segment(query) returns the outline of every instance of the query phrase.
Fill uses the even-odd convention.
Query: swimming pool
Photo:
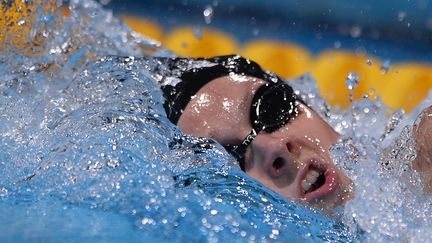
[[[425,1],[395,1],[390,8],[386,1],[352,1],[345,3],[338,1],[327,0],[318,2],[314,1],[220,1],[149,1],[112,1],[107,5],[134,30],[157,39],[180,56],[206,57],[237,53],[255,61],[267,69],[287,78],[294,78],[306,72],[312,73],[320,88],[322,96],[333,106],[339,106],[345,109],[349,106],[349,95],[344,82],[348,72],[355,72],[361,76],[362,81],[354,91],[354,96],[357,100],[367,93],[370,97],[380,96],[384,103],[392,109],[402,108],[409,112],[427,96],[427,90],[432,86],[432,57],[430,37],[432,33],[432,6]]]
[[[344,136],[344,141],[333,148],[333,158],[353,179],[357,185],[355,198],[346,205],[330,215],[286,200],[245,175],[219,144],[199,141],[212,149],[203,153],[194,152],[203,148],[195,146],[197,138],[183,136],[177,128],[168,121],[162,107],[163,99],[150,63],[139,57],[149,52],[163,56],[173,55],[155,43],[132,33],[106,10],[91,0],[70,1],[71,15],[66,17],[54,9],[52,1],[40,1],[46,4],[33,6],[33,18],[23,19],[30,26],[31,39],[21,39],[26,45],[9,44],[0,57],[1,120],[0,183],[0,239],[6,242],[29,241],[88,241],[203,242],[234,241],[238,242],[333,241],[347,242],[354,241],[421,240],[430,239],[430,198],[420,195],[415,175],[408,165],[413,156],[409,128],[404,128],[430,100],[419,105],[411,116],[397,112],[388,116],[386,107],[377,100],[363,99],[352,104],[352,109],[345,112],[330,111],[319,94],[313,77],[309,75],[289,81],[310,105],[327,119]],[[383,169],[380,162],[389,162],[391,169]]]

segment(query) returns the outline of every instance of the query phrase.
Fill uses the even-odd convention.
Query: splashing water
[[[347,76],[346,82],[346,86],[347,86],[349,90],[352,90],[357,87],[360,81],[360,79],[357,73],[353,72],[350,72]]]
[[[161,92],[155,80],[163,73],[150,58],[138,58],[159,47],[157,43],[135,35],[94,1],[70,1],[71,16],[64,17],[53,11],[52,28],[36,25],[32,27],[32,33],[47,31],[39,42],[42,46],[32,55],[16,46],[5,50],[0,59],[1,109],[0,191],[2,240],[13,241],[71,238],[77,240],[118,239],[122,241],[145,239],[179,241],[216,241],[234,239],[245,241],[343,239],[350,242],[352,236],[342,224],[327,218],[321,213],[285,200],[243,174],[223,148],[215,143],[184,136],[165,117]],[[213,148],[204,153],[196,153],[201,142]],[[171,55],[162,49],[157,55]],[[58,229],[65,221],[69,221],[65,227]]]
[[[70,16],[62,16],[58,9],[34,11],[34,16],[21,22],[33,34],[21,40],[27,44],[14,43],[0,52],[0,120],[0,224],[2,241],[53,240],[64,239],[100,241],[138,241],[142,240],[190,242],[235,240],[240,241],[337,241],[346,242],[360,240],[381,241],[392,240],[417,241],[430,237],[430,197],[420,195],[417,175],[412,170],[409,162],[415,157],[410,124],[416,115],[405,117],[398,113],[388,119],[386,107],[377,100],[364,99],[353,103],[350,112],[333,112],[318,93],[315,81],[309,74],[290,81],[298,94],[342,134],[342,140],[332,148],[333,160],[356,182],[356,195],[345,207],[339,209],[343,223],[318,211],[286,200],[245,175],[220,145],[211,140],[184,136],[166,117],[162,107],[163,99],[157,81],[165,74],[162,66],[149,55],[172,55],[156,42],[139,36],[132,32],[98,4],[88,0],[75,0],[69,2]],[[354,126],[355,136],[346,137]],[[417,113],[426,105],[426,101],[417,108]],[[53,6],[49,1],[40,6]]]
[[[334,162],[340,168],[355,182],[355,196],[343,208],[343,221],[349,228],[351,233],[358,236],[357,240],[370,242],[407,241],[416,241],[423,242],[432,237],[430,232],[432,203],[431,197],[423,194],[422,186],[419,174],[413,170],[411,163],[416,155],[415,144],[412,133],[412,125],[420,112],[432,103],[432,93],[410,114],[406,115],[403,110],[397,110],[390,114],[387,107],[378,100],[372,100],[366,97],[358,101],[353,101],[349,110],[342,112],[331,111],[322,98],[316,95],[317,87],[311,75],[305,75],[291,83],[301,97],[317,111],[342,135],[341,142],[333,146],[330,151]],[[360,78],[356,75],[348,75],[352,77],[346,79],[354,89],[358,84]]]

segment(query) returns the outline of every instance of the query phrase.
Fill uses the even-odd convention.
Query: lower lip
[[[339,180],[338,175],[337,175],[335,170],[331,169],[327,169],[324,173],[325,178],[325,182],[322,186],[315,190],[309,193],[303,194],[303,198],[308,201],[322,198],[331,194],[338,189],[339,185]]]

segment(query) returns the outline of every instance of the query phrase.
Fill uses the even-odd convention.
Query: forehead
[[[266,83],[266,81],[259,79],[247,76],[241,75],[231,75],[216,79],[204,86],[197,94],[206,94],[211,95],[219,99],[225,99],[238,100],[244,102],[245,104],[247,100],[251,99],[256,90],[262,85]]]
[[[216,79],[202,87],[191,100],[186,107],[178,123],[178,125],[183,132],[195,136],[210,136],[220,140],[230,137],[229,133],[233,133],[234,126],[238,130],[243,128],[250,129],[249,115],[250,107],[254,93],[262,85],[266,83],[266,81],[259,79],[246,76],[236,75],[231,75]]]

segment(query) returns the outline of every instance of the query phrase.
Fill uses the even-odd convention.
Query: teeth
[[[316,182],[316,181],[319,176],[319,172],[315,171],[316,170],[311,170],[311,172],[310,170],[306,176],[306,180],[312,184]]]
[[[302,188],[305,192],[309,190],[311,188],[312,184],[312,183],[307,182],[306,180],[302,180],[301,184]]]
[[[303,179],[301,183],[302,189],[306,192],[307,192],[317,180],[320,174],[318,171],[314,170],[310,170],[307,174],[304,180]]]

